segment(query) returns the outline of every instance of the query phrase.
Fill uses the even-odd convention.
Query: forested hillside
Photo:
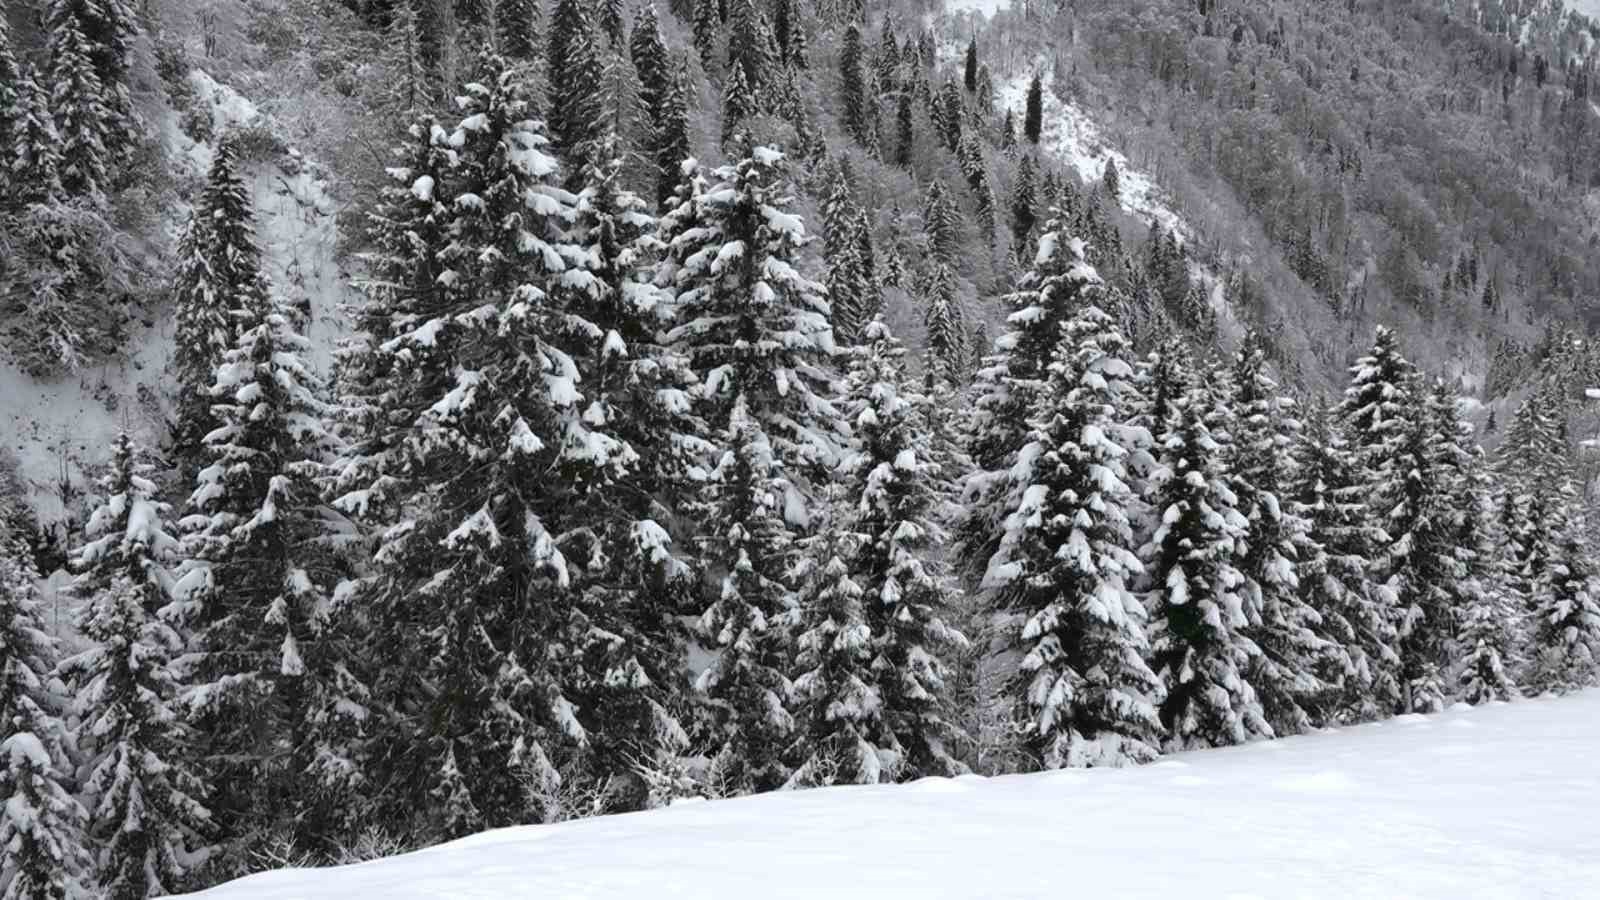
[[[0,33],[0,134],[11,176],[0,204],[0,314],[8,455],[0,461],[0,647],[5,667],[0,880],[16,897],[155,896],[278,865],[364,858],[500,827],[655,807],[678,800],[957,774],[1144,764],[1164,754],[1595,684],[1600,639],[1585,391],[1600,381],[1583,317],[1596,283],[1591,26],[1557,9],[1420,2],[1017,2],[988,18],[905,0],[300,0],[180,2],[10,0]]]

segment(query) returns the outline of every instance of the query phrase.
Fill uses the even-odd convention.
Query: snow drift
[[[1600,893],[1600,770],[1592,764],[1600,739],[1600,690],[1567,697],[1467,708],[1228,749],[1194,752],[1131,770],[1074,770],[997,778],[929,779],[903,786],[838,788],[679,805],[668,810],[490,832],[410,855],[340,869],[268,872],[192,896],[209,900],[422,900],[687,897],[703,900],[758,898],[1173,898],[1449,898],[1592,897]]]

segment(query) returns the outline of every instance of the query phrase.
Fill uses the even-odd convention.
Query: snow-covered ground
[[[1600,690],[1575,696],[1451,711],[1229,749],[1188,753],[1135,770],[1077,770],[998,778],[932,779],[897,787],[838,788],[677,806],[664,811],[491,832],[418,853],[341,869],[265,873],[194,896],[214,900],[493,900],[832,898],[1252,898],[1572,898],[1600,896]]]
[[[992,15],[1000,9],[1009,8],[1011,0],[947,0],[946,9],[951,12],[959,12],[974,11],[986,16]]]

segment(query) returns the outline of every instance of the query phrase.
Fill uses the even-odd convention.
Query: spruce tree
[[[751,111],[763,111],[769,107],[770,94],[775,85],[776,63],[771,52],[772,35],[763,15],[756,7],[755,0],[732,0],[729,12],[728,70],[742,69],[752,98]]]
[[[1120,204],[1121,200],[1120,174],[1114,159],[1108,157],[1102,176],[1102,187],[1113,205]]]
[[[795,602],[789,583],[794,541],[784,517],[785,495],[793,491],[763,424],[754,417],[741,394],[729,411],[720,442],[726,448],[706,484],[703,506],[707,522],[715,523],[702,540],[704,557],[722,576],[697,627],[714,654],[710,664],[699,675],[695,686],[711,703],[713,714],[709,735],[713,751],[707,779],[719,793],[734,794],[776,789],[792,776],[783,759],[795,730],[793,685],[785,674],[789,667],[787,647]]]
[[[865,290],[863,306],[865,310],[863,325],[865,321],[877,316],[882,307],[882,295],[880,275],[872,232],[872,220],[867,211],[858,206],[852,232]]]
[[[960,244],[960,214],[949,194],[949,190],[942,181],[935,180],[930,184],[924,203],[924,226],[929,242],[930,257],[939,262],[952,266],[957,264]]]
[[[217,146],[205,189],[180,240],[174,289],[175,311],[175,349],[172,363],[177,382],[176,416],[172,436],[173,449],[185,471],[202,456],[201,441],[218,425],[209,393],[217,366],[236,335],[235,313],[254,319],[265,311],[267,288],[254,235],[252,201],[239,169],[236,144],[226,137]]]
[[[389,89],[396,109],[407,116],[412,115],[429,105],[432,99],[431,78],[425,67],[423,55],[423,39],[416,10],[411,2],[402,2],[396,5],[386,36],[388,47],[387,60],[394,79]],[[505,35],[501,40],[508,45],[515,40],[515,35]]]
[[[543,3],[539,0],[496,0],[495,24],[498,30],[499,50],[510,58],[530,63],[538,60],[542,47],[539,37],[539,29],[543,14]]]
[[[178,707],[181,684],[176,666],[186,649],[183,636],[168,623],[172,615],[168,571],[179,545],[166,528],[166,506],[159,502],[131,441],[125,433],[117,438],[111,471],[103,485],[105,499],[92,513],[84,530],[88,541],[75,553],[74,566],[80,573],[73,590],[87,601],[76,624],[91,646],[61,664],[75,694],[73,712],[78,722],[79,748],[85,757],[83,790],[89,813],[88,838],[95,849],[94,874],[99,896],[121,900],[139,900],[183,890],[194,865],[203,860],[211,816],[204,805],[204,786],[191,769],[190,739]]]
[[[620,51],[624,43],[625,33],[625,13],[623,0],[601,0],[598,21],[599,33],[605,35],[614,51]]]
[[[1030,82],[1026,95],[1023,132],[1027,140],[1034,145],[1039,144],[1041,138],[1042,118],[1042,84],[1040,76],[1036,73]]]
[[[599,54],[597,30],[588,0],[557,0],[551,19],[549,44],[546,57],[547,82],[550,86],[548,125],[551,139],[557,149],[581,161],[590,143],[599,137],[603,127],[604,69]]]
[[[964,85],[967,92],[972,93],[977,90],[978,68],[978,53],[976,39],[974,35],[969,41],[964,60]]]
[[[689,80],[687,72],[688,62],[686,57],[670,79],[657,116],[657,130],[652,134],[653,156],[656,172],[656,198],[661,210],[666,211],[681,181],[683,164],[692,154],[687,96]]]
[[[4,147],[11,148],[11,157],[6,164],[13,188],[10,200],[19,209],[35,204],[52,204],[67,199],[61,180],[60,137],[51,114],[49,91],[45,88],[36,68],[30,65],[24,69],[16,86],[18,100],[17,117],[13,123],[12,141]]]
[[[674,231],[665,276],[677,295],[677,324],[667,335],[670,343],[688,355],[690,366],[700,378],[699,406],[714,429],[725,430],[735,401],[742,395],[748,416],[765,431],[781,466],[792,474],[803,473],[809,465],[832,462],[837,456],[838,414],[825,394],[829,376],[825,369],[833,347],[828,321],[829,310],[821,286],[801,275],[795,267],[799,249],[809,242],[803,224],[789,210],[783,155],[769,147],[742,149],[737,162],[714,172],[720,182],[698,194],[691,209],[680,214],[695,216],[695,227]]]
[[[720,22],[718,14],[718,0],[695,0],[692,28],[693,34],[693,42],[701,60],[702,66],[708,74],[716,71],[718,37],[720,33]]]
[[[1323,719],[1366,721],[1387,716],[1399,703],[1397,632],[1390,610],[1393,597],[1372,571],[1374,556],[1388,540],[1385,532],[1369,514],[1365,484],[1350,448],[1323,409],[1313,409],[1297,439],[1295,498],[1298,510],[1307,523],[1307,537],[1315,550],[1300,560],[1300,579],[1310,604],[1323,619],[1322,633],[1341,646],[1343,652],[1326,656],[1323,680],[1339,687],[1333,710],[1324,712]]]
[[[76,20],[76,27],[84,39],[82,50],[93,72],[98,110],[102,117],[96,124],[107,164],[126,161],[141,127],[129,96],[135,44],[139,31],[139,19],[130,0],[49,0],[45,12],[45,25],[53,43],[71,18]],[[64,125],[61,130],[65,137],[70,129]],[[60,81],[52,81],[59,91]],[[52,49],[52,61],[57,56]]]
[[[9,24],[4,16],[0,16],[0,150],[4,150],[0,157],[10,157],[23,112],[23,103],[27,100],[21,92],[23,71],[19,66],[11,44]]]
[[[941,465],[928,421],[935,411],[932,398],[909,389],[903,367],[904,349],[879,318],[866,327],[864,351],[852,358],[845,404],[857,441],[842,468],[846,497],[858,498],[846,523],[865,541],[852,562],[873,643],[873,670],[885,733],[884,746],[895,749],[897,778],[958,774],[963,768],[948,750],[955,731],[941,714],[949,675],[947,659],[966,646],[966,639],[941,618],[952,593],[941,559],[945,538],[937,513],[954,474]]]
[[[725,151],[734,152],[736,140],[745,132],[746,120],[758,113],[757,101],[742,65],[736,65],[731,68],[722,97],[722,125],[721,144]]]
[[[875,102],[867,96],[862,39],[860,29],[852,24],[846,29],[839,59],[841,86],[840,111],[841,124],[848,135],[865,147],[869,142],[874,125],[872,111]]]
[[[1245,632],[1251,624],[1242,590],[1244,579],[1236,564],[1245,548],[1248,522],[1239,510],[1224,452],[1209,424],[1214,401],[1207,387],[1194,384],[1191,376],[1179,368],[1175,373],[1186,385],[1165,388],[1174,399],[1156,440],[1160,463],[1150,478],[1149,502],[1159,523],[1141,552],[1151,589],[1148,603],[1153,615],[1152,662],[1167,691],[1159,713],[1174,748],[1235,744],[1274,735],[1258,696],[1245,675],[1258,663],[1261,652]]]
[[[620,470],[633,456],[625,445],[588,421],[577,357],[598,326],[554,305],[549,292],[578,252],[564,242],[563,223],[574,215],[567,195],[552,183],[559,174],[518,69],[487,53],[463,93],[461,122],[426,134],[429,152],[409,151],[442,178],[403,171],[375,225],[375,244],[392,250],[366,288],[371,341],[352,350],[351,405],[378,427],[339,461],[338,507],[369,523],[378,536],[374,570],[343,593],[369,611],[375,653],[427,661],[374,684],[375,703],[402,716],[379,730],[376,752],[390,769],[380,808],[431,837],[448,837],[547,816],[559,768],[587,739],[569,698],[578,640],[589,631],[576,605],[574,579],[583,559],[570,562],[556,536],[573,526],[581,493]]]
[[[961,322],[955,275],[948,265],[936,263],[927,282],[927,305],[925,313],[926,345],[931,356],[927,367],[935,377],[953,385],[960,384],[970,355],[967,336]]]
[[[873,634],[867,622],[863,587],[854,580],[845,559],[856,552],[857,535],[836,528],[825,538],[817,538],[819,557],[805,560],[794,574],[808,583],[800,600],[800,620],[795,640],[797,676],[792,685],[803,725],[796,755],[803,760],[789,779],[788,786],[803,787],[837,784],[872,784],[887,779],[883,756],[895,757],[877,745],[883,740],[882,699],[872,672],[874,660]]]
[[[963,134],[963,121],[965,114],[965,100],[960,88],[954,80],[947,79],[941,89],[940,100],[941,117],[938,121],[941,127],[941,135],[947,149],[958,154]]]
[[[54,675],[59,644],[42,626],[37,585],[38,576],[25,543],[0,521],[0,683],[0,721],[4,722],[0,756],[8,762],[0,771],[0,879],[8,897],[68,900],[82,895],[81,878],[88,873],[88,859],[83,846],[86,812],[72,794],[72,761],[67,753],[67,728],[62,720],[63,688]]]
[[[895,154],[893,160],[895,164],[903,168],[910,168],[914,159],[915,135],[913,98],[911,91],[902,91],[899,95],[897,105]]]
[[[1031,156],[1024,156],[1019,164],[1011,201],[1013,240],[1013,244],[1019,256],[1025,258],[1029,255],[1029,244],[1036,221],[1035,209],[1037,202],[1034,165]]]
[[[1016,453],[1012,477],[1022,489],[1013,493],[998,550],[990,560],[984,582],[999,607],[1015,616],[1008,640],[1022,660],[1011,691],[1020,720],[1028,722],[1027,743],[1036,762],[1043,767],[1132,765],[1157,757],[1163,728],[1156,715],[1163,687],[1146,663],[1145,611],[1132,589],[1143,568],[1137,557],[1130,514],[1135,502],[1126,468],[1129,437],[1120,426],[1131,400],[1133,370],[1124,357],[1127,346],[1108,315],[1087,298],[1065,323],[1048,367],[1046,386],[1028,421],[1030,441]]]
[[[1062,220],[1053,219],[1042,237],[1034,267],[1022,277],[1018,291],[1007,297],[1011,330],[996,342],[996,353],[979,369],[966,449],[975,465],[964,486],[965,511],[958,530],[960,559],[967,570],[979,570],[996,553],[1005,515],[1014,502],[1013,493],[1020,488],[1008,476],[1018,452],[1029,443],[1029,418],[1040,405],[1040,397],[1048,391],[1049,367],[1064,324],[1082,304],[1093,303],[1105,287],[1097,272],[1084,260],[1084,243],[1069,235]]]
[[[100,206],[105,204],[104,190],[108,185],[108,165],[111,155],[107,145],[111,115],[104,103],[104,90],[90,57],[90,48],[79,17],[74,14],[64,14],[54,21],[50,36],[51,91],[50,112],[60,139],[59,172],[62,187],[68,196],[85,198],[91,205]]]
[[[203,439],[208,464],[197,475],[185,520],[187,567],[179,583],[186,623],[196,635],[190,707],[209,761],[213,813],[228,836],[267,832],[286,815],[299,847],[326,851],[353,832],[358,810],[351,808],[358,766],[353,741],[366,719],[366,686],[355,679],[359,669],[333,597],[338,561],[330,549],[338,538],[328,524],[335,519],[321,498],[322,467],[337,447],[324,425],[333,412],[306,358],[312,345],[295,329],[293,312],[277,301],[263,310],[235,310],[240,333],[219,364],[210,394],[219,427]]]

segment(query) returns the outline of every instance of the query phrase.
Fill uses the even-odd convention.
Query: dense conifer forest
[[[768,791],[1151,762],[1164,754],[1586,687],[1600,680],[1600,590],[1588,389],[1600,387],[1600,357],[1585,328],[1597,289],[1594,24],[1547,3],[1018,0],[989,19],[906,0],[274,0],[270,3],[8,0],[0,32],[0,325],[9,391],[89,382],[160,343],[159,385],[117,402],[115,435],[62,466],[52,518],[23,474],[40,441],[13,416],[0,476],[0,886],[9,898],[153,898],[267,868],[369,859],[482,831]],[[295,213],[336,232],[338,287],[278,265],[285,224],[262,200],[293,179],[329,196]],[[1120,152],[1073,155],[1092,108]]]

